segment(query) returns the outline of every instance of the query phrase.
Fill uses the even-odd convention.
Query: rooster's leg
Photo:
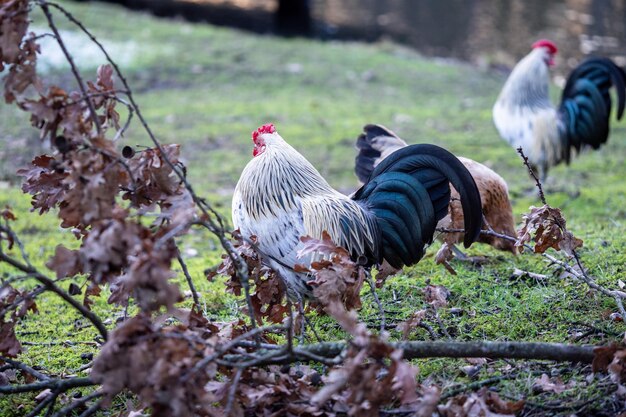
[[[304,301],[303,297],[300,297],[300,299],[298,303],[297,303],[300,316],[301,316],[301,326],[299,338],[299,342],[301,345],[305,343],[306,328],[307,322],[305,314]]]

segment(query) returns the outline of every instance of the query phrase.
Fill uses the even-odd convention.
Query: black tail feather
[[[617,106],[616,119],[621,121],[626,103],[626,73],[612,61],[607,58],[590,58],[580,65],[570,74],[563,92],[559,112],[564,128],[564,136],[567,140],[564,158],[568,163],[570,159],[570,148],[580,150],[581,146],[588,145],[596,149],[607,140],[609,133],[609,121],[612,105],[610,93],[610,87],[615,87],[617,98],[616,102]]]
[[[463,164],[453,155],[444,149],[433,145],[422,144],[407,146],[393,153],[380,162],[373,170],[367,183],[354,194],[353,199],[362,202],[376,217],[380,228],[382,241],[381,256],[394,267],[414,264],[423,256],[424,246],[432,242],[437,222],[447,214],[450,197],[450,182],[460,194],[465,220],[465,236],[464,243],[467,247],[478,238],[482,224],[482,215],[480,195],[473,178]]]
[[[399,138],[391,131],[381,125],[369,124],[363,127],[363,131],[357,139],[356,146],[359,151],[355,159],[355,172],[359,181],[366,183],[375,167],[380,162],[382,155],[386,150],[388,154],[407,145],[401,138]]]

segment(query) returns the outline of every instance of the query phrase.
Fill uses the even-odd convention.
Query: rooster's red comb
[[[257,129],[258,130],[252,132],[252,138],[255,142],[260,134],[270,133],[274,133],[277,131],[272,123],[268,123],[263,125]]]
[[[559,51],[558,50],[557,46],[551,41],[546,39],[543,39],[536,41],[532,46],[533,49],[540,47],[544,47],[548,48],[548,49],[551,54],[555,54]]]

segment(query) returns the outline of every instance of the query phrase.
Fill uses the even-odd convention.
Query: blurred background
[[[552,100],[557,104],[565,78],[585,55],[610,56],[618,65],[626,66],[626,0],[115,0],[58,0],[101,41],[126,75],[149,122],[161,141],[182,144],[182,156],[189,169],[189,176],[228,210],[234,185],[251,155],[250,131],[263,123],[274,122],[282,135],[315,165],[333,186],[349,194],[358,185],[353,170],[356,138],[366,123],[382,123],[411,143],[427,142],[446,147],[457,155],[470,156],[499,172],[506,180],[519,208],[526,209],[533,198],[527,198],[525,190],[532,187],[515,151],[497,135],[490,112],[511,68],[530,51],[530,45],[539,38],[552,39],[559,47],[553,74]],[[552,185],[567,191],[557,194],[555,205],[568,201],[583,187],[605,182],[609,155],[618,175],[624,170],[624,123],[612,123],[613,135],[603,152],[584,156],[571,166],[556,167]],[[6,144],[0,151],[0,182],[14,188],[22,181],[14,175],[42,147],[38,132],[30,126],[27,114],[12,106],[0,106],[0,124]],[[46,82],[69,90],[76,89],[65,58],[49,33],[45,18],[35,9],[30,30],[42,36],[38,70]],[[87,80],[106,59],[87,36],[61,15],[56,20],[64,40]],[[123,142],[135,146],[150,145],[138,124],[132,122]],[[597,207],[608,210],[603,202]]]
[[[583,55],[594,54],[612,57],[620,65],[626,64],[626,51],[624,41],[626,33],[626,0],[620,0],[197,0],[108,0],[135,9],[146,9],[159,16],[180,16],[192,21],[205,21],[213,24],[232,26],[256,32],[309,36],[325,39],[348,39],[372,41],[388,39],[412,46],[425,55],[457,58],[488,66],[511,66],[528,51],[529,41],[542,37],[555,41],[560,49],[560,57],[568,67],[573,67]]]

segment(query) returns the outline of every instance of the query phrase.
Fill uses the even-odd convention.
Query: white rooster
[[[539,40],[532,45],[533,50],[517,64],[508,78],[493,108],[493,120],[500,136],[515,148],[522,147],[533,168],[539,171],[539,178],[544,181],[550,168],[564,161],[569,163],[572,149],[579,151],[584,145],[596,149],[606,142],[609,132],[609,121],[611,110],[610,87],[614,86],[618,97],[617,120],[621,119],[624,110],[626,77],[624,71],[608,58],[590,58],[578,66],[568,77],[559,106],[554,108],[549,97],[549,66],[553,65],[557,48],[555,44],[547,40]]]
[[[417,263],[423,256],[425,246],[432,242],[437,222],[447,214],[450,197],[450,182],[458,190],[463,208],[466,233],[464,243],[466,247],[477,239],[482,223],[480,195],[472,177],[460,161],[449,152],[437,146],[425,144],[408,146],[391,155],[375,168],[368,182],[350,197],[334,190],[311,164],[279,135],[272,124],[266,124],[253,132],[253,158],[244,169],[236,187],[232,203],[232,216],[234,225],[245,237],[256,236],[258,247],[270,261],[270,267],[277,271],[286,284],[289,296],[294,299],[311,296],[307,276],[292,269],[298,263],[307,265],[312,259],[300,259],[296,256],[303,245],[300,238],[307,235],[321,240],[323,231],[327,231],[334,242],[348,250],[353,258],[366,266],[381,264],[384,260],[396,268]]]

